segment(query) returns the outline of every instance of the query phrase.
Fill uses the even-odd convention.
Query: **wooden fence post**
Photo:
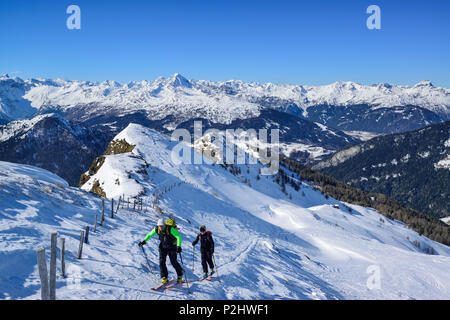
[[[87,244],[88,244],[88,240],[90,227],[88,226],[86,226],[85,238],[84,242]]]
[[[102,210],[100,222],[100,226],[103,226],[104,216],[104,202],[105,204],[104,200],[105,201],[103,197],[102,200]]]
[[[65,238],[61,237],[63,238],[60,238],[60,246],[61,264],[61,276],[64,277],[65,277]]]
[[[97,222],[98,214],[95,214],[95,218],[94,229],[93,233],[94,232],[95,234],[97,226]]]
[[[84,231],[81,231],[80,244],[79,242],[78,257],[76,258],[81,259],[82,255],[83,242],[84,238]]]
[[[44,300],[49,300],[49,289],[48,274],[46,261],[45,250],[46,249],[42,248],[38,250],[37,251],[37,256],[38,268],[40,277],[41,287],[41,299]]]
[[[116,215],[118,212],[121,200],[121,196],[120,195],[119,199],[116,209]]]
[[[112,197],[111,202],[111,218],[114,218],[114,200]]]
[[[57,233],[52,233],[51,236],[51,246],[50,267],[50,279],[49,284],[50,300],[56,300],[56,269],[57,247]]]

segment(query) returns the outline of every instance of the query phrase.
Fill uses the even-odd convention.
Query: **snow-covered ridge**
[[[0,142],[6,141],[14,137],[21,139],[23,139],[30,130],[38,123],[47,118],[52,118],[57,119],[64,124],[67,129],[71,131],[75,135],[80,134],[80,128],[75,128],[70,125],[67,120],[57,114],[53,113],[39,115],[31,119],[28,119],[12,121],[5,125],[0,127]]]
[[[111,108],[123,112],[138,110],[146,110],[152,113],[155,118],[186,113],[202,116],[219,123],[228,123],[237,118],[245,119],[259,114],[259,109],[266,99],[289,102],[295,104],[289,107],[294,114],[307,114],[307,109],[312,106],[324,104],[341,106],[359,104],[367,104],[374,107],[384,107],[414,105],[423,107],[442,115],[450,115],[450,89],[435,87],[428,81],[423,81],[413,86],[406,86],[386,84],[364,85],[353,82],[339,81],[329,85],[317,86],[262,83],[247,83],[237,80],[218,82],[202,80],[189,80],[177,73],[168,78],[160,77],[153,81],[133,81],[126,84],[121,84],[115,81],[105,81],[101,82],[37,79],[23,80],[19,78],[0,77],[0,115],[15,119],[28,115],[32,109],[37,110],[47,105],[71,108],[80,105],[93,104],[100,108]],[[274,102],[271,107],[277,108],[283,107]],[[19,102],[26,105],[19,108],[15,107]]]

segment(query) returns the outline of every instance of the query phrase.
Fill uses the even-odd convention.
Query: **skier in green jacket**
[[[159,236],[160,243],[159,248],[159,263],[161,279],[162,283],[166,283],[168,280],[168,272],[166,264],[166,259],[168,255],[172,265],[175,269],[177,274],[177,282],[182,283],[183,270],[177,260],[177,253],[181,253],[182,238],[176,228],[175,220],[171,218],[168,218],[165,224],[163,219],[159,219],[157,224],[139,245],[141,248],[149,239],[155,235]]]

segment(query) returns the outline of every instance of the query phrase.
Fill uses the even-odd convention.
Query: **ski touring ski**
[[[207,277],[198,278],[198,279],[190,281],[183,281],[180,283],[171,283],[171,284],[164,287],[164,290],[173,288],[180,287],[185,284],[188,285],[192,284],[196,282],[200,282],[204,280],[211,281],[212,279],[212,275],[208,275]]]
[[[170,279],[166,282],[165,283],[161,283],[161,284],[151,289],[154,291],[157,291],[158,290],[166,287],[172,283],[175,279],[176,278],[172,278]]]
[[[170,283],[165,284],[167,285],[161,285],[157,287],[159,288],[163,288],[164,290],[174,288],[180,288],[184,286],[185,284],[189,286],[195,282],[200,282],[204,280],[211,281],[213,276],[214,275],[217,273],[213,273],[213,274],[209,274],[205,277],[202,277],[195,280],[189,281],[187,281],[183,280],[182,282],[178,283],[179,282],[172,283],[173,281],[173,279],[170,280]]]
[[[185,284],[188,284],[192,282],[183,281],[179,283],[178,282],[172,283],[171,284],[164,287],[164,290],[178,287],[182,287],[184,283]]]

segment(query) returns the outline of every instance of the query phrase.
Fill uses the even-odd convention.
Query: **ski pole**
[[[195,246],[192,246],[193,250],[193,266],[192,271],[194,274],[195,264]]]
[[[183,274],[185,279],[186,284],[188,288],[188,293],[191,294],[191,293],[188,281],[186,276],[186,272],[184,266],[184,264],[182,258],[181,251],[179,254],[181,263],[182,265]]]
[[[146,260],[147,264],[149,267],[150,272],[154,275],[153,270],[152,272],[152,267],[151,267],[149,262],[148,259],[147,255],[143,247],[141,246],[142,251]]]
[[[219,281],[220,282],[221,282],[220,277],[219,275],[217,266],[214,253],[212,255],[214,266],[216,269],[217,277]]]

